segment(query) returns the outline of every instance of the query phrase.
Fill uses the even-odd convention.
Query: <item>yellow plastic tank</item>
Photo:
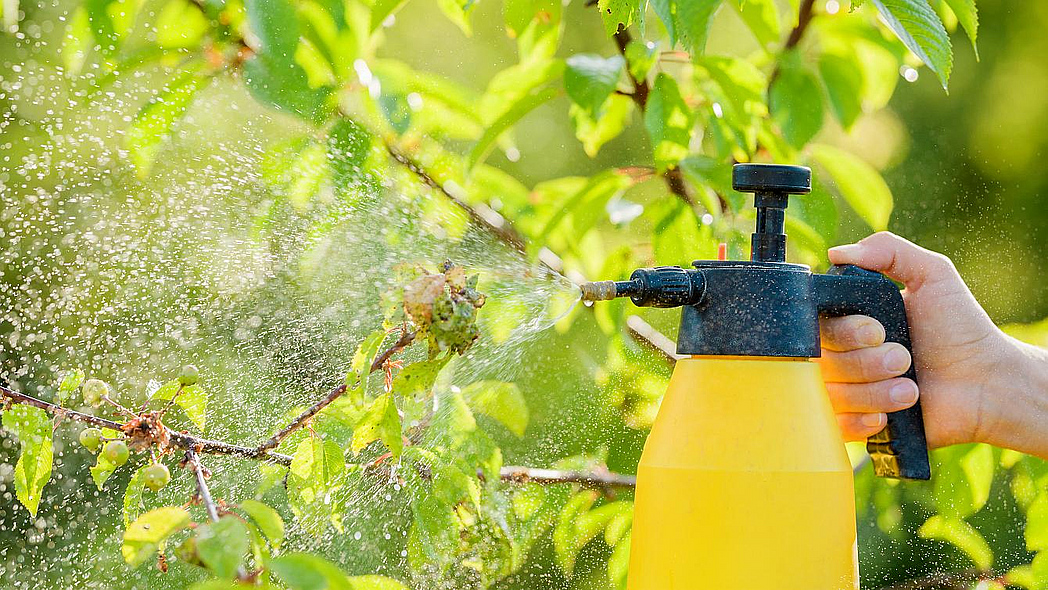
[[[807,359],[780,359],[765,357],[691,357],[678,362],[642,455],[638,475],[627,590],[855,590],[859,588],[852,470],[817,364]]]

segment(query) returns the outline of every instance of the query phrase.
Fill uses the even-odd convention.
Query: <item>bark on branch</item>
[[[254,451],[255,455],[262,456],[274,449],[289,435],[307,424],[309,420],[347,391],[347,383],[342,383],[299,415],[294,420],[271,437],[259,445]],[[413,342],[415,337],[415,332],[405,330],[396,342],[377,356],[370,367],[369,372],[374,372],[380,369],[389,358],[401,351]]]

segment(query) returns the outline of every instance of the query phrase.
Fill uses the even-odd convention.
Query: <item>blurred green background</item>
[[[309,213],[285,211],[260,230],[257,218],[274,201],[260,170],[266,148],[308,130],[298,120],[261,107],[236,81],[219,78],[197,99],[147,179],[138,179],[123,150],[123,129],[166,75],[159,68],[146,68],[104,81],[105,89],[60,75],[62,38],[73,1],[22,4],[17,28],[0,35],[0,380],[30,393],[49,394],[62,368],[77,365],[116,384],[122,399],[141,402],[151,379],[165,380],[184,362],[198,363],[214,396],[208,436],[247,443],[261,439],[296,404],[306,403],[339,379],[357,340],[381,323],[379,299],[397,262],[424,260],[434,265],[447,256],[480,269],[526,274],[532,266],[407,178],[376,188],[376,197],[337,214],[340,224],[317,253],[308,239]],[[901,81],[889,109],[861,120],[849,135],[828,126],[823,133],[881,168],[896,199],[890,229],[952,257],[979,300],[998,323],[1031,322],[1048,316],[1048,209],[1039,194],[1048,187],[1048,170],[1042,164],[1048,138],[1048,3],[980,0],[979,61],[963,40],[956,42],[956,64],[948,95],[926,69],[915,83]],[[11,588],[176,588],[200,578],[200,572],[183,565],[164,575],[147,566],[129,573],[119,557],[121,475],[97,493],[86,474],[88,458],[65,429],[58,439],[58,480],[48,485],[39,516],[34,520],[14,501],[10,467],[18,447],[12,436],[0,436],[0,586]],[[505,345],[480,347],[463,365],[462,378],[494,377],[516,380],[528,398],[533,420],[523,440],[491,426],[510,464],[547,465],[562,457],[605,449],[610,469],[633,473],[645,434],[624,424],[609,387],[597,386],[609,349],[593,314],[583,310],[567,331],[548,330]],[[379,52],[481,91],[494,73],[516,62],[516,45],[503,33],[500,2],[478,2],[468,39],[431,2],[417,1],[398,13]],[[873,588],[936,571],[965,569],[961,553],[912,534],[928,514],[919,492],[899,491],[904,503],[884,490],[862,496],[868,473],[860,477],[860,553],[865,587]],[[648,159],[650,149],[639,118],[591,160],[576,140],[563,96],[529,114],[515,131],[520,158],[497,153],[488,161],[533,187],[537,182]],[[404,505],[381,488],[355,489],[346,534],[315,539],[299,530],[290,543],[316,549],[354,573],[378,572],[402,578],[407,566],[399,552],[406,529]],[[990,541],[1001,569],[1028,561],[1021,534],[1022,514],[1000,477],[987,507],[971,520]],[[586,548],[574,580],[566,580],[552,564],[552,550],[547,539],[505,588],[602,588],[607,549],[595,543]],[[560,53],[615,53],[592,9],[575,0],[565,8],[566,31]],[[233,501],[253,493],[256,466],[228,459],[212,459],[216,495]],[[710,51],[746,53],[750,42],[734,12],[722,11],[714,25]],[[858,240],[869,230],[852,214],[844,210],[836,242]],[[524,280],[514,294],[530,312],[545,313],[544,299],[526,294],[535,287]],[[668,376],[664,360],[638,347],[630,358]],[[180,504],[192,485],[181,473],[162,499]],[[672,337],[675,315],[659,323]]]

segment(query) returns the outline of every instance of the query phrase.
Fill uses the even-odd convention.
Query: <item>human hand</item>
[[[1004,385],[998,381],[1016,364],[1017,342],[1003,334],[990,320],[947,257],[920,247],[893,234],[883,231],[854,244],[829,249],[829,258],[833,264],[851,264],[882,273],[904,284],[903,296],[910,328],[920,390],[911,380],[899,377],[911,365],[910,355],[900,343],[885,343],[885,329],[875,320],[865,316],[826,318],[821,321],[822,355],[820,361],[827,389],[846,440],[863,440],[884,428],[887,414],[913,405],[920,395],[929,445],[933,448],[972,441],[993,442],[990,429],[1000,413],[995,404]]]

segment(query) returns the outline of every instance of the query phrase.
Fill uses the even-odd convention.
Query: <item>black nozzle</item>
[[[667,308],[698,304],[705,291],[705,280],[701,271],[673,266],[636,269],[628,281],[605,281],[580,284],[583,299],[591,301],[608,300],[618,297],[629,297],[636,306]]]
[[[733,187],[735,191],[755,193],[755,206],[757,210],[756,229],[751,238],[751,260],[761,262],[784,262],[786,258],[786,237],[784,231],[785,215],[789,194],[808,194],[811,190],[811,171],[808,167],[767,164],[736,164],[733,168]]]

